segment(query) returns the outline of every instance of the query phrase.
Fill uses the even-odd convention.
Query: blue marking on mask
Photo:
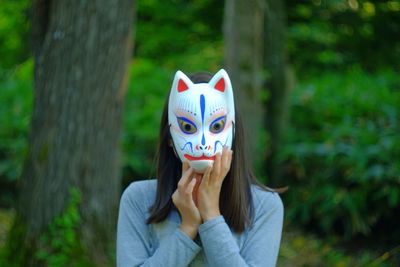
[[[193,152],[193,147],[192,142],[188,142],[182,147],[180,147],[181,151],[184,151],[186,146],[189,146],[192,154]]]
[[[200,106],[201,110],[202,122],[204,125],[204,120],[205,104],[205,98],[203,94],[200,97]]]

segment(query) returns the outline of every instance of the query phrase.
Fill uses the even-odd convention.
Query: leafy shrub
[[[302,83],[293,91],[291,124],[286,137],[286,144],[282,150],[280,157],[284,164],[285,178],[290,182],[291,188],[285,197],[288,205],[287,213],[289,220],[328,233],[338,230],[351,237],[357,234],[369,235],[374,226],[379,224],[392,225],[399,221],[400,183],[400,77],[391,71],[384,71],[374,74],[365,73],[356,67],[347,72],[325,74]],[[392,238],[399,234],[398,232],[392,232]]]
[[[22,62],[28,58],[30,53],[30,49],[29,45],[26,45],[29,40],[29,31],[30,27],[29,14],[29,9],[31,5],[31,1],[27,0],[13,0],[15,1],[0,0],[0,60],[0,70],[12,68],[17,64]]]
[[[39,248],[35,256],[38,261],[44,266],[51,266],[55,267],[72,266],[80,267],[89,266],[94,266],[87,258],[84,250],[79,238],[80,236],[80,229],[81,218],[79,212],[79,205],[81,202],[81,192],[76,188],[72,188],[70,191],[70,201],[65,211],[50,224],[46,233],[41,236],[39,243]]]
[[[159,64],[163,64],[176,65],[182,68],[182,64],[177,64],[176,58],[186,58],[186,63],[193,64],[187,57],[191,52],[198,59],[208,57],[207,53],[202,53],[201,48],[205,46],[212,47],[216,41],[222,41],[222,37],[223,3],[210,0],[193,1],[177,0],[156,1],[148,0],[144,0],[137,3],[137,13],[138,23],[136,24],[135,47],[136,56],[142,58],[148,58]],[[215,61],[215,58],[210,59]]]
[[[0,99],[1,101],[0,110],[0,179],[1,191],[5,190],[1,195],[0,202],[4,205],[8,205],[12,204],[12,186],[20,176],[22,166],[27,149],[28,130],[30,122],[32,106],[32,78],[33,64],[32,60],[28,60],[13,70],[9,72],[0,78]]]
[[[371,70],[390,67],[398,70],[400,44],[396,38],[400,33],[400,28],[398,22],[400,18],[400,6],[398,2],[389,0],[383,1],[306,1],[288,0],[286,4],[288,19],[288,48],[289,54],[298,72],[306,75],[317,74],[322,70],[341,70],[344,65],[360,64],[364,68]]]
[[[32,242],[32,240],[26,238],[26,225],[20,221],[18,216],[14,217],[14,224],[11,228],[8,234],[6,245],[0,248],[0,266],[18,267],[23,266],[44,266],[61,267],[65,266],[84,267],[90,267],[95,265],[89,259],[87,251],[80,239],[82,235],[81,222],[81,217],[79,211],[79,207],[82,200],[82,194],[76,187],[70,188],[70,195],[68,204],[63,213],[53,219],[47,227],[42,233],[38,241]]]
[[[173,72],[157,65],[151,61],[143,59],[136,59],[132,64],[130,70],[130,81],[125,104],[123,143],[124,166],[132,172],[129,179],[143,179],[152,175],[148,171],[155,168],[154,156],[156,152],[160,120],[165,99],[170,89],[171,79]]]

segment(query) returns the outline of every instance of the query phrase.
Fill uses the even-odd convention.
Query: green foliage
[[[30,48],[27,44],[29,39],[28,36],[30,25],[28,18],[28,9],[30,5],[30,1],[26,0],[13,0],[15,1],[0,0],[0,73],[2,69],[7,69],[12,67],[17,63],[23,62],[28,57]]]
[[[1,247],[0,254],[0,266],[17,267],[24,266],[23,262],[26,255],[31,255],[33,248],[28,246],[24,245],[24,236],[26,232],[26,226],[17,219],[14,219],[13,224],[10,231],[6,235],[7,237],[5,246]]]
[[[70,193],[70,197],[68,205],[63,213],[52,221],[40,237],[38,241],[27,238],[27,232],[26,225],[17,217],[8,235],[7,245],[0,250],[0,266],[16,267],[27,266],[38,266],[61,267],[67,266],[82,267],[86,267],[95,266],[89,260],[87,255],[80,241],[81,231],[80,227],[81,223],[81,219],[79,211],[79,206],[81,202],[81,192],[75,188],[71,188]]]
[[[0,100],[1,98],[0,112],[0,184],[3,189],[6,189],[19,178],[27,148],[28,130],[31,116],[32,104],[32,84],[33,60],[28,60],[13,70],[8,72],[6,76],[0,78]],[[9,192],[2,192],[0,202],[8,205],[12,204],[12,194]]]
[[[157,149],[157,141],[159,133],[159,123],[161,118],[162,108],[169,89],[173,72],[157,65],[153,61],[142,59],[136,59],[132,64],[130,70],[130,76],[131,78],[126,99],[124,121],[123,143],[124,159],[124,166],[129,167],[138,176],[134,179],[141,179],[146,178],[151,175],[147,172],[155,167],[154,157]]]
[[[398,211],[400,200],[400,159],[400,78],[394,71],[383,71],[371,75],[356,68],[343,74],[330,73],[303,82],[293,93],[291,126],[286,137],[286,144],[281,152],[280,159],[284,162],[286,179],[290,182],[291,188],[285,197],[288,205],[287,213],[289,220],[298,224],[308,225],[325,233],[344,232],[348,238],[358,234],[369,235],[376,224],[394,225],[399,220]],[[392,238],[399,237],[399,231],[392,231]]]
[[[390,66],[398,69],[400,57],[400,43],[398,39],[400,32],[400,2],[391,0],[380,1],[376,0],[369,1],[345,0],[326,1],[328,0],[302,1],[287,0],[287,6],[289,21],[289,28],[288,32],[289,38],[288,46],[292,63],[296,65],[298,72],[309,75],[318,73],[321,69],[334,70],[342,69],[344,65],[360,64],[365,68],[372,70]]]
[[[162,1],[144,0],[138,2],[137,13],[138,19],[136,35],[136,49],[135,54],[139,57],[151,58],[157,64],[166,64],[173,69],[177,66],[180,68],[185,68],[181,63],[175,61],[179,58],[183,60],[192,52],[196,51],[195,61],[205,56],[211,51],[207,48],[221,41],[222,37],[223,1],[219,2],[208,0],[194,0],[190,1],[180,0],[168,0]],[[187,58],[184,66],[193,65],[190,58]],[[206,53],[199,53],[204,48]]]
[[[53,221],[49,226],[48,230],[41,236],[35,257],[41,265],[46,266],[56,267],[73,266],[77,267],[84,266],[92,266],[86,255],[79,238],[80,234],[79,230],[81,219],[79,212],[79,205],[81,202],[81,193],[77,188],[72,188],[70,192],[70,201],[64,213]]]

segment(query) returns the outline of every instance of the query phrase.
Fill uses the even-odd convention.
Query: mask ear
[[[175,75],[172,87],[172,91],[180,93],[185,91],[189,89],[193,84],[191,80],[182,72],[178,70]]]
[[[215,74],[208,84],[211,88],[216,90],[222,93],[227,102],[226,102],[228,106],[229,111],[229,115],[228,118],[230,118],[234,123],[235,119],[233,91],[231,81],[227,73],[224,69],[221,69]]]
[[[229,77],[227,73],[224,69],[222,69],[216,73],[213,77],[208,84],[209,84],[211,88],[215,89],[223,93],[230,87],[231,89],[231,82]]]

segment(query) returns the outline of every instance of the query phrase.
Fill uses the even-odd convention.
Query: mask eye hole
[[[182,132],[183,132],[186,134],[192,134],[196,132],[197,131],[197,127],[196,126],[193,122],[186,118],[182,117],[177,117],[178,124]]]
[[[216,119],[211,123],[209,128],[210,132],[215,133],[219,133],[224,130],[224,129],[226,122],[226,116],[223,116]]]

